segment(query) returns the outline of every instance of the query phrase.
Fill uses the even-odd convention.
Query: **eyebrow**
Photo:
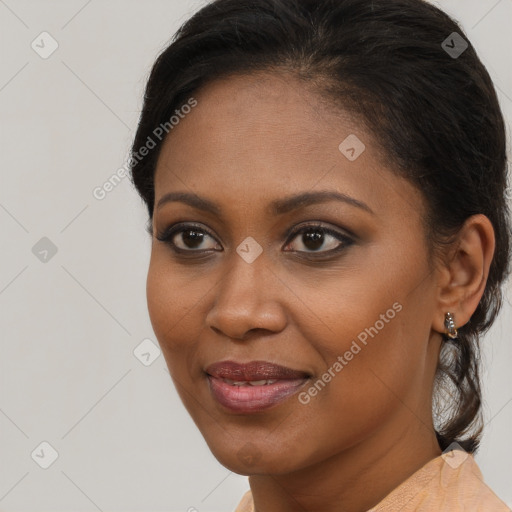
[[[375,215],[371,208],[365,203],[342,193],[327,190],[325,191],[307,192],[281,199],[276,200],[270,203],[267,211],[271,214],[278,215],[282,215],[291,211],[312,205],[334,200],[343,202],[361,209]],[[207,199],[194,194],[183,192],[170,192],[161,197],[157,204],[156,209],[160,209],[165,204],[171,202],[182,202],[200,210],[221,216],[221,208],[215,203]]]

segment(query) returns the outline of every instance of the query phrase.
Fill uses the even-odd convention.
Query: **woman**
[[[459,25],[434,6],[419,0],[217,0],[200,9],[178,32],[172,44],[159,56],[149,76],[142,113],[132,150],[132,180],[148,208],[152,250],[147,282],[148,311],[171,375],[184,404],[218,461],[233,472],[248,475],[251,489],[237,507],[238,512],[335,511],[407,511],[510,510],[485,483],[473,458],[482,432],[478,342],[500,311],[502,284],[509,273],[510,219],[506,201],[506,144],[504,123],[492,81]]]

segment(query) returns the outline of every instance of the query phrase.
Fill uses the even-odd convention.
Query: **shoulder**
[[[235,511],[236,512],[254,512],[254,507],[253,503],[252,494],[250,490],[244,494]]]
[[[454,450],[434,459],[429,462],[392,492],[369,512],[394,512],[399,504],[401,512],[425,512],[433,510],[440,512],[457,512],[461,511],[476,512],[511,512],[510,508],[502,501],[496,495],[486,483],[479,468],[471,454],[458,450]]]
[[[512,512],[510,508],[501,500],[497,496],[485,482],[478,466],[471,454],[455,450],[431,460],[394,490],[379,503],[368,512],[424,512],[484,512]],[[250,489],[243,496],[234,512],[254,512],[254,505]]]

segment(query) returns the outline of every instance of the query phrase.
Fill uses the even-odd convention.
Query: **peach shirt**
[[[396,488],[368,512],[508,512],[512,511],[504,502],[500,500],[484,482],[481,471],[471,455],[459,450],[455,450],[442,455],[430,461]],[[254,507],[251,491],[247,491],[243,496],[235,512],[254,512]]]

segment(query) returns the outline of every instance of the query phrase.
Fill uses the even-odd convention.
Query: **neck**
[[[424,423],[408,409],[403,407],[395,421],[383,427],[370,438],[319,463],[285,475],[252,475],[249,480],[255,506],[255,512],[301,512],[313,510],[322,510],[322,512],[359,512],[370,509],[377,504],[394,489],[424,465],[441,454],[432,423]]]

